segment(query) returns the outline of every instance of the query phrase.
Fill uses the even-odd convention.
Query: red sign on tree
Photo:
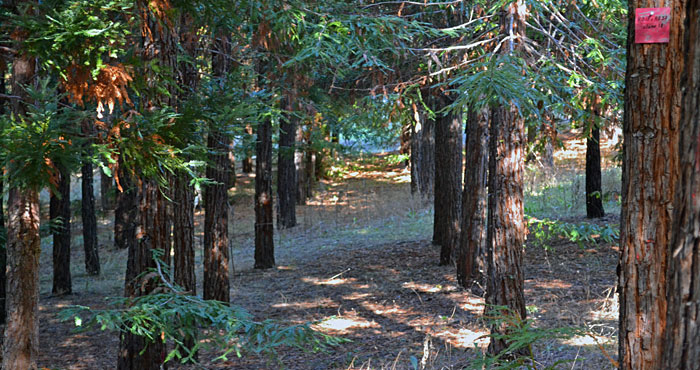
[[[669,43],[670,31],[671,10],[667,7],[662,8],[640,8],[636,9],[635,18],[635,43]]]

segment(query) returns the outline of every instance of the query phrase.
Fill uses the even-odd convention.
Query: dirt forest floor
[[[409,173],[398,166],[380,165],[374,156],[340,166],[338,180],[322,181],[309,204],[298,208],[299,226],[275,233],[277,268],[263,271],[253,269],[253,247],[252,176],[239,174],[237,188],[232,191],[234,211],[232,226],[235,271],[232,277],[231,300],[262,320],[270,318],[288,323],[316,322],[315,329],[352,340],[324,353],[307,353],[292,349],[282,349],[276,359],[253,355],[216,362],[206,361],[215,354],[203,353],[201,367],[188,366],[183,368],[232,369],[459,369],[469,366],[488,344],[487,329],[482,317],[484,298],[458,287],[452,266],[438,266],[439,248],[431,245],[432,215],[429,202],[410,195]],[[524,255],[525,291],[529,317],[537,328],[579,327],[594,335],[566,339],[544,338],[534,345],[534,356],[540,368],[567,359],[565,369],[610,369],[616,356],[617,324],[616,270],[618,251],[615,245],[600,243],[583,247],[565,240],[552,242],[549,250],[527,244]],[[84,275],[80,219],[74,220],[73,277],[74,294],[63,297],[51,297],[51,237],[43,239],[40,309],[40,366],[50,369],[115,369],[118,344],[117,333],[97,331],[73,333],[73,322],[59,322],[57,312],[70,305],[83,305],[98,308],[107,307],[104,297],[121,295],[127,251],[115,251],[112,245],[111,212],[100,217],[100,249],[103,274],[97,278]],[[549,218],[565,218],[567,222],[588,222],[574,206],[572,211]],[[196,240],[201,241],[203,214],[199,211]],[[571,171],[557,174],[564,179],[560,185],[574,181]],[[618,224],[616,213],[595,223]],[[198,271],[199,290],[202,272]]]

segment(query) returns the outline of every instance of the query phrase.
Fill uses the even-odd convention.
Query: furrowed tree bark
[[[487,196],[486,192],[488,161],[488,114],[470,109],[467,118],[467,124],[465,128],[466,136],[466,165],[464,171],[464,187],[462,197],[462,219],[460,241],[457,257],[457,276],[459,284],[465,288],[470,288],[475,281],[479,281],[485,272],[486,252],[485,254]]]
[[[255,259],[254,268],[259,269],[264,269],[271,268],[275,265],[274,252],[274,241],[272,185],[272,150],[271,123],[268,118],[258,124],[256,148],[256,167],[255,190],[255,250],[254,255]]]
[[[689,1],[687,7],[686,34],[685,43],[686,71],[681,80],[684,93],[681,107],[680,144],[680,174],[676,189],[676,196],[674,202],[674,223],[668,256],[666,332],[661,367],[667,369],[700,369],[700,197],[700,11],[700,4],[696,1]]]
[[[310,189],[307,185],[306,172],[305,149],[300,147],[304,142],[304,130],[301,124],[296,124],[295,141],[298,144],[294,151],[294,161],[296,173],[296,178],[297,182],[296,187],[297,191],[296,198],[297,205],[306,205],[307,198],[310,198]]]
[[[85,259],[85,267],[87,275],[100,275],[100,267],[98,247],[97,224],[95,209],[95,201],[93,185],[93,167],[90,158],[92,156],[91,141],[85,144],[86,151],[81,170],[82,177],[81,180],[81,212],[83,240]],[[87,122],[83,122],[83,132],[89,138],[91,134]]]
[[[284,229],[293,227],[297,225],[296,214],[297,193],[298,182],[295,161],[295,143],[297,119],[293,114],[295,103],[291,101],[292,97],[288,97],[287,108],[291,113],[287,115],[286,119],[282,119],[280,123],[279,134],[278,166],[277,187],[279,210],[277,214],[277,225],[279,229]]]
[[[506,306],[508,311],[498,310],[502,314],[514,316],[522,320],[527,316],[524,295],[522,264],[522,257],[527,227],[524,217],[523,196],[523,177],[526,148],[524,119],[520,115],[515,103],[492,108],[489,135],[489,154],[487,232],[487,289],[485,299],[487,306]],[[526,8],[522,0],[518,0],[502,11],[501,26],[501,34],[523,35],[525,31],[525,15],[520,11]],[[501,353],[511,344],[506,340],[492,338],[487,351],[493,354]],[[509,330],[508,323],[504,322],[491,326],[491,333],[506,334]],[[519,50],[520,45],[512,45],[516,41],[512,39],[509,49],[513,52]]]
[[[157,281],[151,275],[141,275],[150,269],[156,268],[156,262],[153,255],[154,250],[164,251],[163,246],[165,241],[163,222],[159,214],[160,208],[165,206],[165,201],[159,188],[153,180],[143,180],[140,190],[137,212],[139,221],[136,233],[136,243],[129,249],[125,279],[125,296],[131,298],[150,294],[157,285]],[[123,331],[120,335],[120,342],[117,369],[122,370],[159,370],[166,354],[165,344],[157,337],[151,343],[144,337]]]
[[[213,127],[208,136],[207,143],[209,150],[209,164],[206,170],[206,176],[216,183],[205,186],[205,194],[204,276],[203,295],[204,299],[213,300],[229,303],[230,299],[229,262],[229,247],[228,224],[229,211],[228,190],[228,185],[230,173],[228,155],[229,149],[227,145],[230,139],[217,127]],[[224,81],[228,72],[228,61],[227,57],[230,53],[230,47],[228,39],[220,35],[214,45],[218,52],[213,57],[214,75]],[[218,122],[218,124],[224,126],[227,122]]]
[[[7,324],[4,335],[2,369],[23,369],[33,370],[37,369],[37,358],[39,345],[38,324],[39,273],[40,240],[39,231],[40,222],[38,189],[22,189],[10,184],[8,199],[7,250],[6,288],[7,298]],[[33,85],[36,67],[35,58],[21,51],[13,60],[11,82],[11,94],[21,97],[12,101],[12,113],[19,117],[26,115],[26,105],[30,98],[23,86]],[[14,3],[13,11],[24,9],[31,12],[31,6],[36,2],[26,1],[21,5],[19,1]],[[23,30],[16,30],[18,37],[16,44],[20,47],[25,36]],[[27,9],[18,6],[27,4]],[[12,161],[8,165],[13,166]]]
[[[684,67],[683,49],[685,33],[684,23],[687,0],[670,1],[633,0],[629,4],[629,16],[627,66],[625,97],[622,190],[622,206],[620,232],[620,274],[619,279],[620,309],[619,360],[621,369],[647,370],[664,368],[661,363],[665,335],[667,308],[666,298],[668,252],[673,220],[672,208],[679,171],[678,148],[681,99],[681,77]],[[636,8],[671,7],[669,44],[635,44],[634,16]]]
[[[6,325],[6,278],[7,256],[6,248],[7,234],[3,204],[4,200],[4,184],[3,179],[4,169],[4,165],[0,162],[0,325]],[[0,61],[0,94],[6,94],[5,81],[5,74],[7,70],[5,63]],[[0,115],[5,114],[5,103],[0,101]]]
[[[72,293],[70,265],[71,225],[70,192],[70,172],[64,167],[59,165],[59,178],[57,189],[57,193],[52,193],[50,197],[50,217],[52,221],[53,247],[53,280],[52,295],[64,295]]]
[[[434,203],[434,228],[433,243],[441,246],[440,265],[449,265],[453,260],[453,255],[459,247],[461,219],[462,161],[462,123],[461,114],[452,113],[447,115],[439,115],[435,123],[435,180]],[[449,104],[446,97],[436,98],[437,104],[435,111],[438,112]]]
[[[420,193],[424,199],[429,199],[433,197],[435,176],[435,124],[434,120],[428,119],[425,114],[413,103],[414,119],[414,124],[412,129],[411,146],[411,194]]]
[[[522,254],[527,230],[524,218],[523,201],[523,181],[525,146],[524,123],[514,107],[499,107],[492,110],[489,140],[488,209],[487,234],[487,281],[486,304],[493,306],[507,306],[512,314],[524,319],[526,315],[524,295],[522,265]],[[500,353],[510,345],[504,340],[496,340],[492,338],[488,349],[490,353]],[[508,329],[505,325],[490,328],[491,333],[507,334]]]

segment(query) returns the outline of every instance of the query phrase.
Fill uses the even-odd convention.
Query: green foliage
[[[189,295],[182,288],[167,281],[165,277],[169,273],[161,271],[159,263],[158,269],[143,275],[142,279],[160,279],[161,285],[154,293],[133,298],[109,298],[112,308],[99,310],[84,306],[73,306],[63,310],[59,314],[61,321],[74,321],[78,331],[85,331],[98,327],[103,330],[127,332],[145,338],[148,342],[161,341],[174,344],[166,357],[165,362],[173,360],[183,363],[196,362],[195,355],[197,351],[204,349],[214,350],[218,355],[215,360],[227,360],[231,354],[241,357],[247,354],[262,354],[274,357],[280,347],[293,347],[310,351],[324,351],[332,347],[349,341],[345,339],[326,335],[311,328],[311,323],[286,326],[272,320],[257,321],[243,308],[217,301],[205,300],[198,296]],[[185,338],[198,338],[190,349],[185,343]]]
[[[556,220],[528,218],[529,235],[534,245],[548,250],[552,250],[551,243],[556,240],[563,239],[576,244],[582,248],[588,245],[597,245],[600,240],[606,243],[614,243],[619,237],[619,226],[607,224],[603,226],[584,222],[576,224],[563,222]]]
[[[521,319],[519,315],[507,307],[503,306],[487,306],[488,310],[485,317],[489,327],[508,327],[508,332],[504,334],[494,333],[487,335],[493,339],[505,340],[508,346],[503,352],[494,355],[486,353],[480,358],[470,363],[466,369],[477,370],[487,369],[492,370],[523,369],[535,369],[550,370],[559,369],[562,365],[573,362],[571,360],[559,360],[548,366],[540,368],[532,346],[544,340],[551,340],[555,339],[562,340],[569,339],[575,336],[590,335],[587,331],[574,327],[552,328],[539,328],[534,325],[534,321],[530,319]]]
[[[4,177],[6,186],[37,190],[48,186],[55,189],[58,163],[70,169],[77,167],[78,154],[80,149],[76,142],[76,137],[72,123],[81,118],[77,112],[59,103],[62,96],[55,93],[55,87],[49,79],[42,79],[37,87],[27,86],[25,88],[34,104],[27,104],[28,111],[25,116],[18,116],[7,114],[0,117],[0,164],[5,163],[6,172]]]

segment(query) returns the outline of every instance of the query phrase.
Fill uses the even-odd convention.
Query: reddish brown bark
[[[411,146],[411,194],[420,193],[424,199],[429,199],[433,197],[435,177],[435,133],[434,135],[435,124],[434,120],[427,119],[426,115],[418,106],[414,104],[414,123],[412,127]]]
[[[619,358],[621,369],[660,369],[666,322],[666,291],[667,255],[670,245],[673,204],[678,172],[678,133],[682,92],[680,87],[683,68],[683,44],[686,0],[670,1],[634,0],[629,4],[628,53],[625,97],[622,192],[622,208],[620,234],[620,274],[619,279],[620,311]],[[671,7],[670,40],[668,44],[635,44],[634,14],[637,7]]]
[[[687,7],[686,36],[685,40],[686,71],[682,79],[681,89],[685,92],[682,105],[680,132],[680,173],[674,203],[674,224],[668,257],[666,333],[661,367],[667,369],[700,369],[700,4],[696,1],[689,1]]]
[[[485,271],[486,218],[487,200],[486,189],[488,162],[488,115],[471,109],[468,113],[467,124],[465,129],[467,138],[466,145],[466,165],[464,171],[464,187],[462,197],[462,220],[459,249],[457,255],[457,276],[459,284],[466,288],[471,287],[472,283],[479,280]]]
[[[434,226],[433,243],[441,247],[440,265],[448,265],[452,263],[454,254],[459,247],[461,220],[462,165],[462,115],[454,113],[444,115],[438,114],[435,124],[435,180],[434,203]],[[436,98],[435,112],[438,112],[449,104],[449,100],[445,97]]]
[[[252,160],[253,152],[251,149],[246,146],[245,150],[245,154],[242,160],[242,172],[248,174],[253,172],[253,158]],[[245,138],[253,138],[253,129],[251,125],[246,125],[245,130]],[[248,141],[244,139],[244,143],[248,143]]]
[[[39,346],[38,326],[39,268],[40,245],[39,226],[40,222],[38,189],[21,189],[11,184],[8,195],[7,252],[6,284],[7,292],[7,325],[4,333],[2,369],[37,369],[36,357]],[[21,98],[12,100],[11,111],[17,117],[25,116],[27,110],[26,105],[30,98],[23,86],[31,86],[35,77],[36,59],[21,51],[13,60],[11,82],[11,93]],[[31,11],[34,1],[14,1],[11,5],[15,11]],[[19,47],[26,36],[22,30],[16,30],[16,43]],[[20,46],[18,50],[23,50]]]
[[[81,209],[82,229],[85,258],[85,268],[88,275],[99,275],[100,271],[100,267],[98,247],[97,224],[97,220],[95,210],[95,201],[93,185],[93,167],[90,158],[92,156],[91,141],[85,144],[85,157],[81,169]],[[88,123],[84,122],[83,127],[84,134],[89,137],[91,134]]]
[[[296,211],[298,184],[297,173],[295,163],[295,140],[297,133],[297,119],[294,115],[295,102],[291,101],[293,97],[289,95],[286,108],[290,113],[280,122],[279,135],[278,164],[277,189],[279,209],[277,215],[277,224],[278,228],[282,229],[294,227],[297,223],[296,216]]]

